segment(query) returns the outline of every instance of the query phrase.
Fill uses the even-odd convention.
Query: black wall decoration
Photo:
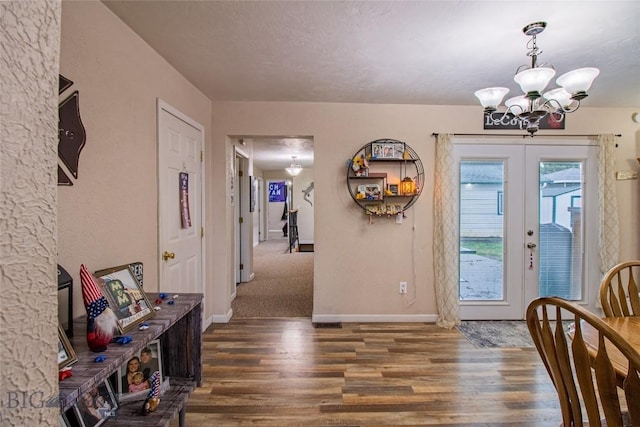
[[[59,135],[58,154],[60,159],[68,171],[76,180],[78,177],[78,166],[80,153],[85,145],[86,139],[86,133],[80,117],[79,108],[79,93],[76,91],[59,104]],[[58,185],[73,185],[72,181],[62,167],[58,164]],[[73,82],[59,74],[59,94],[63,92],[73,84]]]
[[[72,186],[74,184],[71,180],[61,167],[58,164],[58,185]]]
[[[74,83],[70,80],[61,75],[59,75],[59,95],[60,95],[68,88]]]

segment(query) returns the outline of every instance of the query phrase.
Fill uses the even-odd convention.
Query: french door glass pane
[[[582,184],[582,162],[539,162],[539,198],[540,202],[539,217],[539,296],[557,296],[572,300],[582,300],[582,255],[583,251],[582,208],[583,191]]]
[[[504,161],[477,161],[465,160],[460,162],[460,276],[459,299],[463,301],[498,301],[504,299],[503,258],[504,232]]]

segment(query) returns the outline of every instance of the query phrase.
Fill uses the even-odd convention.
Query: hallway
[[[254,265],[255,277],[253,281],[239,284],[237,288],[237,295],[232,304],[233,318],[247,318],[260,317],[264,318],[283,317],[306,317],[310,318],[312,314],[314,252],[297,252],[289,253],[287,239],[273,239],[262,242],[254,248]]]

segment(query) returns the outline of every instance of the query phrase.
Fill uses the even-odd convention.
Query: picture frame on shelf
[[[365,198],[369,200],[380,200],[382,196],[380,185],[376,184],[366,184],[364,189],[365,191]]]
[[[375,143],[371,143],[371,158],[376,159],[383,158],[385,144],[381,143],[377,143],[373,142]]]
[[[127,332],[133,329],[140,323],[155,316],[155,311],[149,300],[135,276],[129,264],[102,270],[96,271],[95,275],[98,280],[101,289],[118,320],[118,324],[122,332]]]
[[[388,191],[393,195],[396,196],[399,194],[398,191],[398,184],[388,184],[387,186]]]
[[[77,360],[76,354],[70,343],[65,332],[60,324],[58,324],[58,333],[59,337],[58,348],[58,365],[60,370],[76,362]]]
[[[373,142],[370,144],[371,148],[371,158],[379,160],[382,159],[404,159],[404,154],[405,148],[404,143],[380,142]]]
[[[390,143],[381,144],[383,145],[383,153],[382,158],[385,159],[391,159],[395,158],[395,144]]]
[[[100,384],[81,394],[78,400],[74,406],[74,410],[78,423],[82,427],[96,427],[101,425],[110,418],[115,417],[118,409],[118,402],[108,380],[104,380]]]
[[[160,371],[160,379],[161,383],[165,381],[162,362],[162,353],[160,340],[154,340],[131,357],[118,369],[117,378],[118,383],[117,388],[117,394],[120,401],[143,400],[148,395],[151,385],[148,378],[156,371]]]
[[[403,143],[394,143],[393,158],[398,159],[404,159],[405,149],[405,147]]]

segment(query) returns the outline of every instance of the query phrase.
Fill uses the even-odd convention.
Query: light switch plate
[[[625,170],[621,171],[617,171],[616,174],[616,179],[619,180],[624,180],[637,179],[637,173],[636,171],[628,170]]]

